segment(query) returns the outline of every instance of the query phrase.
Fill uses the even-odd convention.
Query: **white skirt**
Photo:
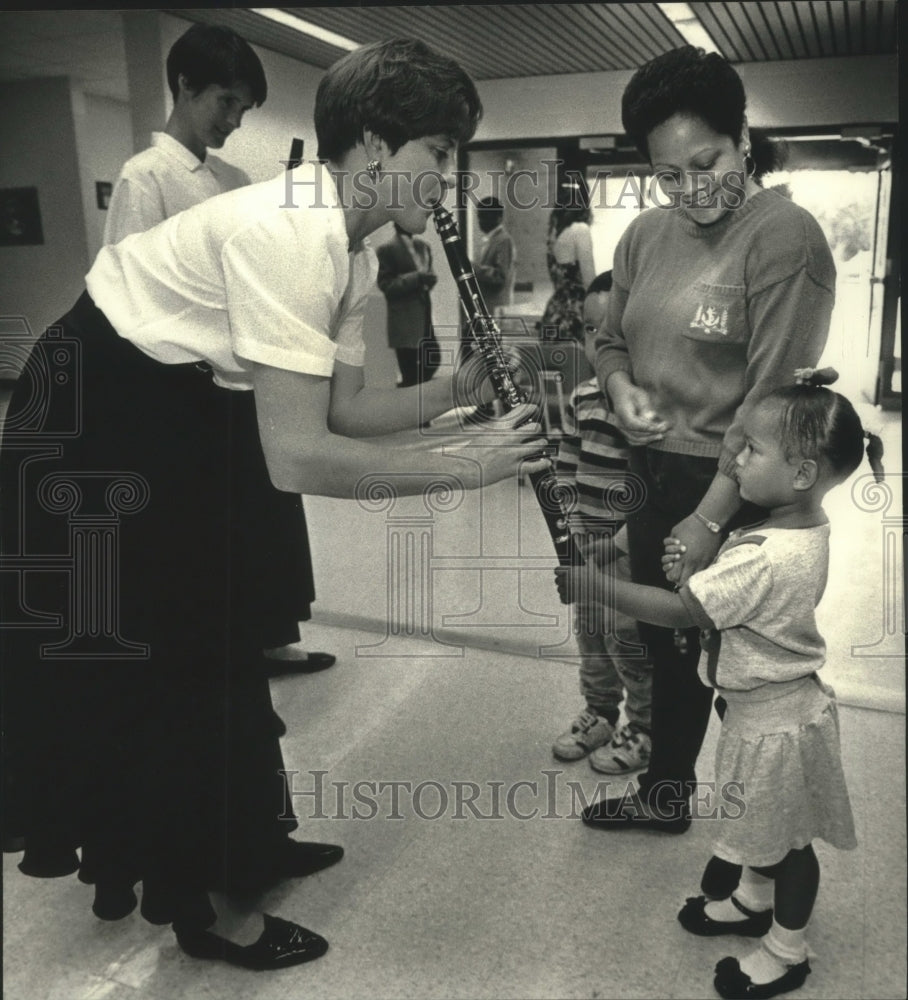
[[[767,685],[752,692],[720,691],[728,703],[716,750],[716,782],[721,788],[734,781],[737,795],[744,807],[720,819],[714,853],[729,862],[758,867],[773,865],[784,858],[790,850],[803,848],[818,838],[841,850],[857,847],[851,807],[841,761],[838,714],[834,691],[814,676],[801,682]]]

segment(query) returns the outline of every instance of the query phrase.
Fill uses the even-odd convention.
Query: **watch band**
[[[720,524],[707,518],[696,509],[693,513],[696,518],[711,532],[718,535],[721,532],[722,528]]]

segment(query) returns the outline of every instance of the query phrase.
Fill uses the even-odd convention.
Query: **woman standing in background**
[[[582,344],[584,339],[583,324],[583,305],[587,289],[596,276],[590,224],[589,192],[582,176],[576,172],[567,172],[559,182],[556,207],[550,215],[546,255],[547,267],[554,286],[554,292],[547,304],[540,322],[542,340],[560,340],[573,339]]]

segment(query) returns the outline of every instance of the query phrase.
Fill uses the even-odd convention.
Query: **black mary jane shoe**
[[[693,934],[700,936],[716,936],[728,934],[750,937],[763,937],[769,930],[772,924],[773,916],[772,909],[760,912],[750,910],[732,896],[730,898],[732,904],[741,912],[745,919],[737,921],[724,921],[715,919],[709,916],[705,909],[706,904],[710,901],[703,895],[695,897],[688,897],[677,917],[683,928]]]
[[[261,660],[265,674],[270,678],[274,678],[299,674],[309,674],[321,671],[329,668],[335,664],[336,656],[323,652],[308,652],[306,659],[283,659],[273,658],[262,655]]]
[[[263,914],[264,930],[257,941],[247,946],[240,946],[206,930],[191,930],[174,927],[177,942],[183,951],[194,958],[225,961],[229,964],[255,971],[271,971],[290,967],[319,958],[328,950],[328,942],[321,936],[299,925],[267,914]]]
[[[753,983],[749,976],[741,970],[739,960],[734,957],[725,957],[716,964],[714,984],[716,990],[724,1000],[764,1000],[800,988],[804,983],[811,970],[807,959],[796,965],[790,966],[782,976],[768,983],[760,984]]]

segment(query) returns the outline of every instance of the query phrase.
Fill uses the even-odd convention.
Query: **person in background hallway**
[[[431,250],[425,241],[411,235],[396,224],[393,239],[377,248],[379,267],[377,284],[387,300],[387,334],[388,346],[395,350],[401,377],[399,387],[406,388],[428,381],[439,367],[437,342],[432,323],[431,290],[437,282],[437,275],[433,272]]]
[[[735,460],[743,445],[742,422],[763,397],[789,380],[792,369],[815,366],[827,338],[835,286],[835,269],[829,247],[816,220],[802,208],[756,182],[762,153],[750,135],[745,114],[746,96],[738,73],[723,57],[687,46],[660,55],[635,72],[622,97],[623,127],[653,168],[661,202],[632,221],[615,250],[612,295],[597,341],[596,371],[615,421],[631,445],[630,469],[644,486],[644,501],[627,519],[633,581],[671,589],[711,563],[728,531],[759,519],[761,511],[738,495]],[[652,829],[681,834],[691,826],[690,797],[696,794],[696,762],[707,727],[713,694],[698,678],[699,634],[696,628],[674,630],[643,621],[638,628],[653,660],[652,753],[647,771],[640,776],[641,803],[649,811],[644,822],[635,813],[635,804],[607,797],[584,810],[583,821],[600,830]],[[729,895],[737,882],[738,868],[717,862],[706,871],[711,895]],[[666,578],[662,563],[664,538],[680,538],[686,553]]]
[[[431,441],[396,449],[386,437],[466,402],[481,403],[495,395],[488,383],[465,401],[466,376],[460,373],[410,389],[378,390],[365,387],[363,319],[378,267],[367,237],[390,221],[422,233],[431,214],[423,198],[440,201],[454,182],[455,150],[474,135],[482,107],[474,84],[458,64],[417,41],[394,39],[359,48],[330,67],[319,84],[314,108],[319,157],[266,181],[221,194],[100,250],[74,307],[39,338],[12,395],[0,450],[0,541],[4,552],[68,553],[70,522],[60,509],[118,510],[115,592],[62,572],[0,576],[4,622],[25,611],[42,616],[32,627],[1,630],[6,748],[16,785],[3,804],[8,832],[26,840],[20,871],[38,878],[73,874],[96,886],[95,911],[105,919],[122,918],[138,905],[133,886],[142,881],[141,914],[151,923],[171,925],[180,949],[194,957],[268,971],[319,958],[329,947],[323,936],[257,910],[253,899],[276,883],[325,867],[325,845],[306,845],[287,836],[296,824],[266,677],[253,669],[261,638],[241,602],[252,582],[235,521],[237,393],[252,399],[271,482],[281,491],[354,499],[369,476],[389,477],[402,496],[457,484],[469,490],[545,467],[538,424],[470,446],[470,456],[439,454]],[[62,340],[80,352],[79,434],[66,434],[73,406],[71,380],[53,381],[36,417],[32,390]],[[57,656],[76,621],[69,599],[117,616],[105,632],[84,636],[98,655]]]
[[[513,239],[503,224],[504,209],[500,201],[492,197],[484,197],[477,204],[477,220],[479,228],[483,235],[481,250],[478,259],[472,262],[474,273],[485,303],[494,316],[502,316],[512,304],[516,272],[516,247]]]
[[[565,171],[559,179],[556,198],[556,206],[550,217],[546,251],[547,267],[555,289],[545,308],[540,323],[542,340],[573,339],[581,343],[584,339],[582,311],[586,290],[596,276],[590,222],[589,191],[581,174],[575,171]]]
[[[726,704],[716,755],[715,787],[722,795],[710,807],[715,833],[714,856],[743,869],[739,883],[728,900],[689,897],[677,917],[686,931],[699,936],[736,935],[762,938],[757,948],[740,959],[727,956],[716,965],[714,985],[722,998],[769,998],[801,987],[810,971],[806,933],[819,887],[819,864],[811,842],[818,838],[843,851],[858,846],[841,757],[836,694],[817,677],[826,659],[826,644],[817,630],[815,610],[827,586],[830,526],[822,505],[826,492],[847,480],[863,461],[864,447],[877,482],[884,480],[881,440],[865,432],[850,401],[825,387],[839,377],[833,369],[795,371],[796,382],[764,396],[743,418],[742,447],[735,460],[739,494],[768,512],[764,521],[734,531],[721,547],[714,563],[690,575],[679,593],[616,581],[612,595],[595,580],[587,599],[607,600],[619,610],[665,627],[697,626],[704,631],[698,671],[703,682],[721,691]],[[581,574],[555,571],[566,597],[585,584]],[[685,545],[670,537],[663,560],[670,568],[683,558]]]
[[[245,40],[226,27],[195,23],[172,45],[167,60],[167,78],[174,106],[163,132],[153,132],[151,146],[131,158],[122,168],[112,194],[105,226],[104,243],[117,243],[132,233],[142,232],[208,198],[250,184],[248,175],[209,152],[210,148],[220,149],[251,108],[261,106],[267,98],[267,81],[259,58]],[[237,520],[244,530],[243,547],[254,568],[250,576],[256,584],[243,599],[251,619],[260,625],[263,655],[260,667],[270,676],[327,669],[336,661],[329,653],[299,651],[299,621],[310,620],[315,591],[308,535],[301,497],[278,491],[271,485],[260,448],[254,410],[249,394],[238,394],[234,399],[239,411],[236,461],[244,463],[245,471],[238,478],[241,491]],[[281,734],[286,730],[282,721],[276,721]]]

